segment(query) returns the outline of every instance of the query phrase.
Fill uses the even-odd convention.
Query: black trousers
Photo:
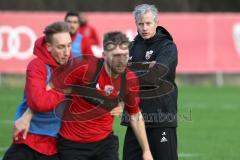
[[[8,150],[6,152],[3,158],[3,160],[61,160],[58,157],[58,155],[48,156],[40,153],[32,149],[26,145],[24,144],[12,144]]]
[[[177,143],[176,128],[146,128],[146,131],[148,140],[150,147],[151,152],[153,156],[154,160],[178,160],[177,151]],[[123,154],[123,160],[142,160],[142,151],[140,146],[132,130],[129,126],[126,132],[124,143]]]
[[[109,135],[109,136],[102,140],[97,142],[87,143],[83,143],[75,142],[65,139],[62,137],[59,138],[58,145],[59,155],[62,160],[118,160],[118,148],[119,146],[118,137],[112,134]]]

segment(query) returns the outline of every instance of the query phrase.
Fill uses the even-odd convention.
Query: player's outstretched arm
[[[141,112],[138,112],[138,113],[131,115],[130,116],[130,123],[132,128],[139,143],[142,149],[143,153],[143,160],[153,160],[152,154],[151,154],[147,138],[146,133],[144,121],[142,116]]]

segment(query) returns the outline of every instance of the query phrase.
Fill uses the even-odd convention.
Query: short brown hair
[[[128,37],[127,38],[126,34],[123,33],[118,31],[114,31],[116,32],[108,32],[105,34],[104,35],[103,43],[104,49],[105,50],[107,50],[107,45],[110,41],[111,42],[115,44],[118,44],[119,45],[123,43],[128,43],[128,44],[130,43]]]
[[[45,34],[45,38],[46,42],[51,43],[52,41],[52,36],[57,33],[68,32],[70,32],[69,28],[66,22],[63,22],[59,21],[61,22],[56,22],[49,25],[45,28],[43,33]]]

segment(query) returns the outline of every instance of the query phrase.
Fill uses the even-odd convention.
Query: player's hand
[[[23,134],[20,134],[20,137],[21,135],[23,139],[26,139],[27,135],[30,125],[30,120],[24,117],[24,116],[22,117],[21,117],[15,121],[13,131],[13,139],[17,141],[20,138],[18,137],[20,132],[21,133]]]
[[[152,154],[151,153],[149,149],[148,151],[144,151],[143,154],[143,160],[153,160]]]
[[[119,102],[117,106],[118,107],[116,107],[110,111],[110,114],[114,116],[120,117],[123,111],[124,106],[124,102]]]

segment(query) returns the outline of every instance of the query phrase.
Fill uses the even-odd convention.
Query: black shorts
[[[62,137],[59,138],[58,145],[59,155],[62,160],[118,160],[118,148],[119,144],[118,141],[118,137],[112,134],[109,135],[109,136],[102,140],[97,142],[87,143],[83,143],[75,142],[65,139]]]
[[[6,152],[2,160],[60,160],[56,154],[51,156],[48,156],[40,153],[32,149],[31,148],[24,144],[12,144]]]
[[[154,160],[178,160],[177,151],[177,143],[176,128],[147,128],[146,131],[147,132],[147,136],[150,147],[151,152],[153,156]],[[140,146],[131,128],[129,126],[126,132],[124,143],[123,154],[123,160],[142,160],[142,151]]]

